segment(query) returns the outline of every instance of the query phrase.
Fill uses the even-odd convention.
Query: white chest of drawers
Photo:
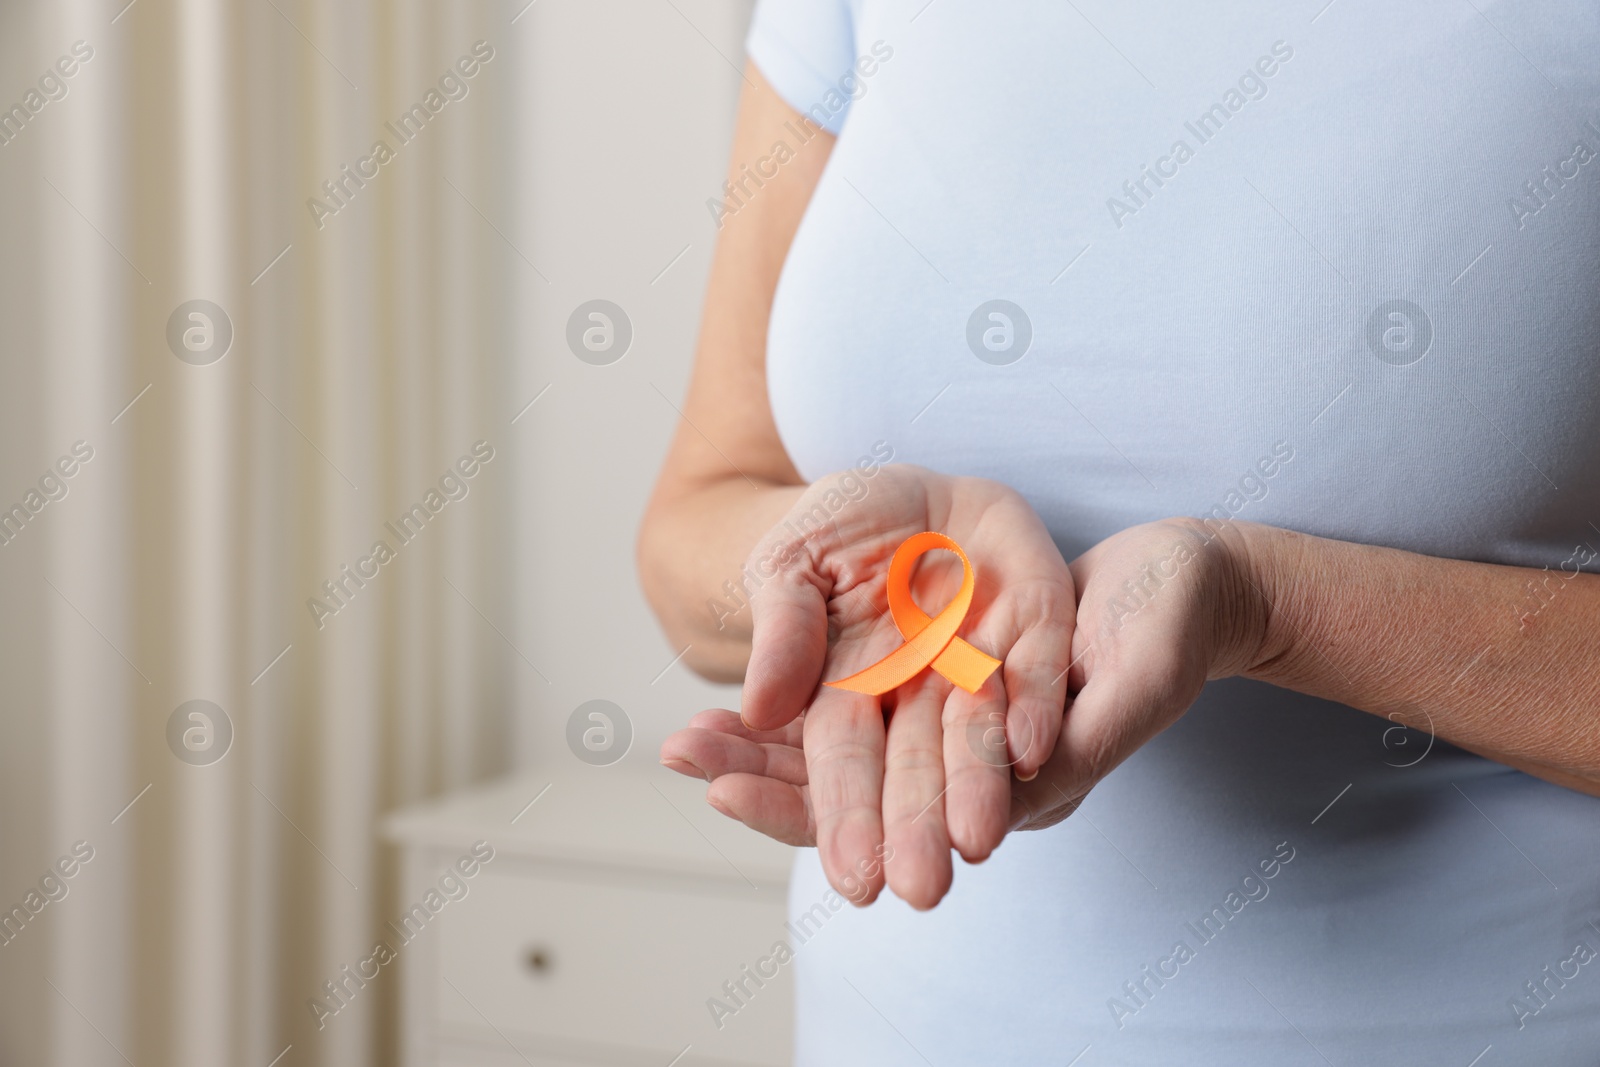
[[[784,895],[793,850],[762,837],[712,811],[703,801],[704,786],[676,775],[581,767],[552,774],[535,772],[397,813],[386,820],[386,836],[402,848],[399,921],[414,904],[438,907],[408,942],[395,941],[402,978],[402,1063],[407,1067],[508,1067],[783,1065],[791,1060],[792,983],[785,967],[769,978],[753,978],[751,969],[785,939]],[[464,878],[456,864],[481,840],[493,847],[495,857]],[[738,1009],[716,1019],[708,1000]]]

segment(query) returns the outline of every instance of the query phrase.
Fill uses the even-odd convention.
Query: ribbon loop
[[[887,596],[892,618],[905,643],[880,661],[849,677],[824,684],[835,688],[877,696],[902,685],[930,666],[943,677],[970,693],[975,693],[1002,662],[955,636],[970,607],[975,587],[975,572],[963,550],[953,539],[936,532],[925,532],[911,536],[897,548],[890,562],[887,580]],[[917,559],[936,548],[951,551],[959,557],[963,568],[963,582],[955,597],[935,616],[929,617],[913,600],[910,583]]]

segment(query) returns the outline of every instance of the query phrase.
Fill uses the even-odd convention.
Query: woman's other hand
[[[1266,628],[1265,600],[1251,578],[1242,539],[1234,526],[1175,519],[1132,527],[1099,543],[1070,565],[1080,593],[1069,682],[1072,701],[1054,751],[1035,780],[1014,783],[1012,821],[1018,829],[1039,829],[1056,824],[1072,813],[1095,785],[1144,744],[1176,721],[1193,703],[1207,680],[1236,676],[1255,664]]]

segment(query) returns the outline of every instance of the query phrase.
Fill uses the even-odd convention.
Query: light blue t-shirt
[[[903,461],[1009,483],[1031,500],[1068,558],[1123,527],[1172,515],[1221,515],[1434,555],[1535,567],[1524,595],[1487,607],[1515,623],[1557,609],[1565,574],[1600,566],[1600,4],[1569,1],[1115,3],[1110,0],[763,0],[749,37],[750,55],[781,96],[840,137],[790,252],[772,311],[767,362],[772,407],[786,448],[808,480],[845,468],[881,440]],[[1116,770],[1062,826],[1009,837],[987,864],[959,868],[948,900],[922,915],[893,898],[835,914],[796,950],[800,1064],[1296,1064],[1585,1065],[1600,1063],[1600,803],[1370,715],[1250,681],[1211,684],[1186,717]],[[792,881],[792,912],[808,914],[827,890],[814,854],[804,853]]]

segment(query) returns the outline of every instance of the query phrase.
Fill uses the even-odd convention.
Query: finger
[[[842,690],[822,689],[804,719],[804,747],[819,856],[832,887],[861,905],[874,899],[884,883],[878,851],[883,842],[882,801],[885,731],[878,699]]]
[[[797,748],[801,747],[803,726],[800,720],[794,720],[775,730],[756,730],[747,725],[738,713],[722,709],[711,709],[695,714],[688,723],[690,727],[702,728],[741,737],[759,743],[782,744]]]
[[[779,557],[780,563],[774,575],[757,588],[751,598],[753,626],[752,649],[744,681],[741,714],[750,727],[763,730],[778,728],[799,716],[819,684],[827,648],[827,594],[832,585],[817,573],[803,547],[795,547],[792,558]]]
[[[885,832],[884,868],[888,886],[913,907],[923,911],[936,905],[948,891],[952,880],[949,836],[946,829],[944,807],[945,782],[941,719],[945,695],[940,687],[921,679],[903,692],[888,725],[882,807]]]
[[[1013,780],[1011,788],[1010,828],[1014,830],[1033,830],[1047,828],[1069,817],[1077,810],[1093,783],[1075,768],[1068,738],[1064,729],[1059,733],[1054,751],[1035,777],[1027,781]]]
[[[944,800],[945,817],[951,843],[969,863],[981,862],[998,846],[1007,829],[1010,804],[1009,786],[1011,773],[1005,749],[997,743],[996,731],[1004,728],[1007,704],[1004,688],[998,677],[992,676],[975,695],[953,688],[943,706],[943,743],[946,789]]]
[[[1072,622],[1069,616],[1047,617],[1023,632],[1005,657],[1003,669],[1004,690],[1007,695],[1006,737],[1009,760],[1018,779],[1026,781],[1034,777],[1053,751],[1063,721],[1072,641]]]
[[[776,840],[799,847],[809,847],[817,844],[816,825],[812,817],[806,788],[757,775],[734,773],[717,779],[707,788],[707,801],[719,811]]]
[[[1160,705],[1160,687],[1143,672],[1101,670],[1074,696],[1052,755],[1033,781],[1015,783],[1013,791],[1013,816],[1025,818],[1030,830],[1051,826],[1073,813],[1091,789],[1134,751],[1160,731],[1161,721],[1152,711]]]
[[[689,728],[669,736],[662,746],[660,762],[674,770],[710,781],[729,773],[757,774],[795,785],[805,785],[807,780],[803,753],[798,748],[780,744],[762,744],[740,737],[705,729]]]

